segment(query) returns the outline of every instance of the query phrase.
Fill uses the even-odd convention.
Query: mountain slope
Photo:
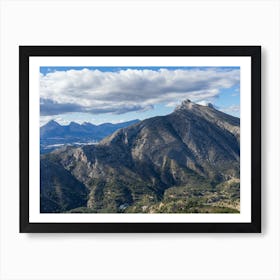
[[[80,182],[68,171],[61,166],[50,158],[41,160],[40,165],[40,172],[41,176],[40,181],[40,212],[58,212],[67,211],[78,207],[82,207],[87,205],[88,189]]]
[[[194,190],[201,190],[205,197],[211,198],[211,192],[216,191],[215,186],[233,179],[239,178],[239,140],[240,136],[239,119],[220,112],[211,106],[202,106],[186,100],[174,112],[166,116],[150,118],[125,128],[121,128],[103,140],[97,145],[89,145],[76,148],[68,147],[48,155],[42,156],[42,160],[50,158],[57,164],[72,174],[77,180],[85,185],[89,191],[87,207],[94,212],[117,212],[130,211],[135,212],[160,211],[159,205],[171,197],[179,200],[179,193],[187,193],[180,203],[188,206],[187,198],[192,196]],[[170,188],[175,188],[175,192],[166,196]],[[180,211],[175,206],[167,211]],[[227,191],[226,196],[232,195]],[[186,211],[186,207],[180,207]]]

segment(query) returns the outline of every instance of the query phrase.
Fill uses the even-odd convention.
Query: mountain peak
[[[80,126],[80,124],[73,121],[72,120],[69,124],[69,126],[77,126],[75,127]]]
[[[207,107],[213,109],[215,109],[214,105],[211,103],[206,103],[205,105],[201,105],[191,101],[190,99],[185,99],[187,100],[182,101],[182,103],[175,108],[175,111],[186,110],[190,110],[194,108],[198,109],[202,109],[206,107],[207,109]]]
[[[182,101],[182,103],[175,108],[175,111],[180,110],[189,109],[193,109],[191,108],[195,105],[197,105],[190,100],[191,99],[185,99],[187,100]]]
[[[61,125],[57,122],[53,120],[50,120],[49,122],[44,125],[49,126],[56,127],[54,126],[59,126]]]
[[[80,125],[85,126],[96,126],[91,123],[89,122],[84,122]]]

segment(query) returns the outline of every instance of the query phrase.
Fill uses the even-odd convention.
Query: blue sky
[[[125,66],[115,67],[117,66],[111,67],[99,67],[93,66],[95,67],[83,66],[69,66],[65,67],[61,66],[57,67],[51,66],[43,66],[45,67],[40,67],[40,73],[44,75],[58,71],[78,70],[77,71],[85,69],[94,70],[99,70],[103,72],[117,72],[121,70],[125,70],[129,69],[140,70],[146,69],[158,71],[160,69],[165,68],[163,69],[174,70],[180,69],[185,70],[199,70],[206,71],[206,70],[211,68],[215,68],[217,72],[220,71],[230,71],[232,70],[239,69],[239,67],[203,67],[181,66],[166,66],[154,67],[150,66],[142,67],[144,66],[139,67],[135,66]]]
[[[232,115],[239,117],[240,95],[240,67],[128,67],[54,67],[40,67],[40,102],[41,114],[40,121],[41,125],[52,119],[62,124],[66,124],[72,121],[98,124],[106,122],[121,122],[136,119],[143,119],[159,115],[165,115],[171,113],[177,105],[187,98],[202,105],[211,102],[218,109]]]

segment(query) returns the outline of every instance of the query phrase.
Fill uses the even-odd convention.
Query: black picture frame
[[[261,46],[19,46],[19,91],[20,103],[19,107],[20,123],[20,232],[24,233],[133,233],[224,233],[261,233]],[[251,58],[251,168],[251,222],[247,223],[145,223],[59,223],[33,223],[29,221],[29,164],[32,160],[29,155],[29,58],[35,56],[54,56],[126,56],[212,56],[246,56]]]

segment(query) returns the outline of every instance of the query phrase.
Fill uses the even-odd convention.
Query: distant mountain
[[[80,205],[75,208],[62,208],[57,205],[45,212],[59,212],[67,210],[73,212],[119,212],[164,213],[193,212],[213,213],[220,212],[239,212],[239,169],[240,151],[239,143],[240,135],[240,119],[216,110],[211,104],[207,106],[198,105],[187,99],[169,115],[150,118],[127,127],[119,129],[96,145],[88,145],[75,148],[69,147],[41,156],[41,162],[45,167],[41,172],[41,181],[47,169],[49,175],[63,189],[67,189],[70,193],[73,189],[68,182],[78,181],[88,189],[87,202],[84,201],[84,196],[77,195],[77,200],[80,200]],[[52,171],[51,165],[58,166],[67,172],[68,177],[64,180],[56,180],[58,168]],[[41,205],[50,200],[48,196],[58,196],[57,192],[54,187],[52,193],[41,192]]]
[[[100,141],[100,140],[116,131],[116,130],[139,122],[139,120],[134,120],[126,122],[114,124],[110,123],[105,123],[100,125],[96,125],[86,122],[82,124],[79,124],[75,122],[72,122],[68,125],[61,125],[53,120],[52,120],[40,128],[40,143],[41,153],[46,153],[51,151],[66,144],[78,145],[88,143],[96,143]]]

